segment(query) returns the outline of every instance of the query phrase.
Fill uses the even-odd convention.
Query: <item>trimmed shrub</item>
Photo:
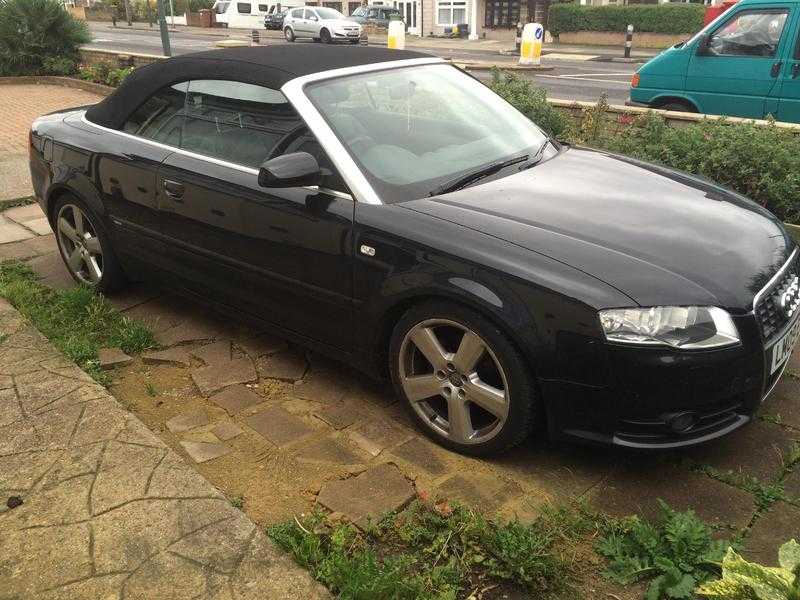
[[[694,33],[702,28],[705,6],[700,4],[627,5],[587,6],[570,3],[553,4],[549,10],[548,30],[555,36],[563,32],[588,31],[624,32],[629,24],[633,24],[635,32],[647,32],[669,34]]]
[[[503,73],[495,68],[492,73],[492,80],[490,87],[550,135],[559,138],[565,136],[571,124],[570,118],[564,113],[547,102],[545,89],[533,86],[529,80],[523,79],[507,73]]]
[[[0,76],[37,74],[45,72],[44,63],[45,59],[76,59],[79,45],[89,42],[91,38],[86,24],[73,18],[66,10],[60,0],[0,0]]]

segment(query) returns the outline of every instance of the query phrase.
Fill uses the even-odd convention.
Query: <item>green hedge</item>
[[[586,31],[598,31],[621,32],[626,30],[628,24],[633,24],[635,32],[648,32],[668,34],[694,33],[702,28],[705,9],[703,5],[695,4],[583,6],[571,3],[553,4],[549,10],[548,30],[555,36],[563,32]]]
[[[748,123],[734,125],[723,120],[710,120],[681,127],[670,127],[661,115],[654,113],[638,118],[619,119],[618,115],[607,113],[605,98],[594,108],[585,110],[580,119],[572,118],[567,112],[553,106],[546,101],[544,92],[529,81],[507,74],[496,72],[492,84],[494,90],[548,132],[567,142],[606,150],[700,175],[734,190],[766,207],[785,222],[800,223],[800,136],[790,130]]]

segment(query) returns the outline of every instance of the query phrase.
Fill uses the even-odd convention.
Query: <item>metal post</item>
[[[634,28],[632,24],[627,25],[624,53],[625,59],[630,58],[632,44],[632,40]]]
[[[256,46],[260,44],[260,34],[258,30],[254,29],[251,32],[251,38],[252,42],[251,45]]]
[[[169,4],[170,4],[171,25],[171,26],[174,30],[175,25],[174,18],[174,11],[173,0],[170,0]]]
[[[153,26],[152,12],[151,9],[150,0],[146,0],[146,10],[148,23],[150,28],[154,27]]]
[[[163,52],[164,56],[171,57],[171,50],[168,30],[165,16],[164,1],[166,0],[157,0],[158,21],[159,21],[160,30]]]

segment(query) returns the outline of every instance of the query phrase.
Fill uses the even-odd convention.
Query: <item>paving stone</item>
[[[133,308],[155,299],[161,295],[158,290],[140,282],[139,284],[131,284],[123,289],[114,293],[108,297],[109,302],[119,311],[127,311]]]
[[[31,260],[27,263],[40,279],[43,284],[54,289],[71,289],[77,286],[76,281],[72,278],[58,252],[55,252],[39,256]]]
[[[634,457],[630,464],[614,473],[592,491],[591,504],[596,508],[612,516],[618,517],[640,514],[648,518],[656,518],[660,512],[657,499],[661,499],[675,509],[681,511],[692,509],[703,519],[714,525],[729,525],[741,530],[748,525],[755,511],[753,497],[746,492],[686,468],[670,464],[664,459],[656,463],[645,458],[637,461]]]
[[[191,359],[189,354],[185,348],[178,346],[177,347],[169,348],[165,350],[149,352],[142,355],[142,361],[146,364],[163,364],[187,367],[191,366]]]
[[[482,473],[460,473],[452,476],[439,485],[436,491],[436,497],[460,502],[488,514],[496,511],[501,504],[515,497],[523,495],[523,490],[514,482],[505,481],[493,475]]]
[[[345,428],[356,422],[360,417],[358,408],[355,404],[347,403],[339,403],[322,408],[313,414],[335,429],[340,430]]]
[[[392,449],[392,454],[434,475],[442,475],[446,473],[448,469],[444,462],[438,457],[439,451],[430,441],[416,437]]]
[[[243,385],[233,385],[216,394],[210,398],[211,401],[227,411],[230,415],[234,415],[247,408],[265,401],[263,397],[254,392],[249,388]]]
[[[229,454],[232,450],[229,446],[219,443],[184,441],[179,443],[194,461],[200,463],[206,462]]]
[[[35,235],[41,236],[46,235],[52,232],[48,219],[44,217],[39,218],[31,220],[24,222],[23,226],[37,234]]]
[[[3,216],[15,222],[22,224],[30,221],[39,219],[44,217],[43,211],[39,204],[35,203],[14,207],[3,211]]]
[[[341,513],[362,528],[371,520],[376,520],[385,513],[400,509],[414,498],[415,491],[412,485],[393,464],[380,464],[355,477],[344,480],[328,481],[323,485],[317,498],[317,502],[332,511]]]
[[[791,539],[800,540],[800,508],[779,501],[772,505],[769,511],[759,516],[747,535],[743,555],[748,561],[755,562],[769,566],[777,566],[778,548],[785,542]]]
[[[301,419],[280,407],[274,406],[268,408],[264,411],[248,417],[245,420],[247,424],[258,433],[278,447],[284,447],[314,432],[314,430]]]
[[[260,334],[255,336],[249,337],[242,339],[237,339],[235,343],[239,347],[254,360],[266,355],[270,355],[287,349],[288,345],[286,341],[268,334]]]
[[[103,348],[98,351],[98,358],[101,369],[107,370],[122,366],[128,365],[134,361],[132,357],[126,354],[120,348]]]
[[[125,315],[146,324],[155,334],[166,331],[180,324],[185,318],[187,303],[184,299],[171,296],[160,296],[160,297],[137,304],[129,309],[125,310]]]
[[[4,218],[0,214],[0,244],[3,244],[27,239],[33,237],[35,234],[18,224]]]
[[[269,356],[259,358],[257,362],[259,372],[262,377],[294,382],[302,378],[306,371],[307,365],[305,357],[301,354],[291,351],[284,351]]]
[[[344,398],[348,391],[348,384],[347,380],[336,373],[324,371],[312,371],[303,378],[302,381],[297,381],[292,389],[291,394],[296,397],[313,401],[324,404],[331,404],[339,402]]]
[[[216,437],[223,441],[226,441],[234,438],[240,435],[243,431],[242,429],[232,422],[226,421],[215,426],[211,431]]]
[[[58,252],[57,244],[55,240],[55,236],[52,234],[34,237],[20,243],[32,251],[36,256],[40,255]]]
[[[29,258],[39,255],[23,241],[17,241],[19,242],[0,243],[0,261],[11,260],[20,260]]]
[[[191,318],[165,330],[155,334],[156,341],[163,346],[170,346],[183,343],[208,340],[214,339],[218,334],[220,329],[218,325],[209,319],[197,318]]]
[[[784,375],[771,394],[760,408],[759,413],[765,415],[771,415],[779,418],[780,423],[799,429],[800,429],[800,379],[790,376]],[[800,352],[795,351],[791,358],[797,357],[800,362]],[[798,367],[797,375],[800,375],[800,367]]]
[[[166,426],[171,433],[179,433],[187,431],[194,428],[201,427],[208,424],[209,420],[206,412],[201,410],[182,414],[173,417],[166,421]]]
[[[787,429],[775,424],[756,420],[732,434],[693,449],[689,452],[693,459],[702,464],[711,466],[721,471],[729,471],[739,473],[765,481],[772,479],[782,469],[783,459],[793,443],[793,438],[800,438],[800,433],[791,434]]]
[[[201,360],[207,365],[217,364],[230,362],[232,358],[231,351],[231,345],[230,341],[221,341],[205,345],[198,348],[193,348],[190,352],[193,356]]]
[[[343,443],[332,437],[326,437],[303,446],[296,454],[299,459],[314,462],[330,463],[340,465],[352,465],[364,462],[363,458]]]
[[[227,363],[215,364],[191,370],[191,377],[201,393],[205,396],[231,385],[253,382],[257,380],[257,374],[252,362],[249,358],[233,360]]]
[[[412,432],[395,425],[384,419],[373,419],[362,423],[352,430],[348,430],[348,434],[353,442],[363,450],[373,456],[377,456],[385,449],[398,444],[407,440],[414,435]]]

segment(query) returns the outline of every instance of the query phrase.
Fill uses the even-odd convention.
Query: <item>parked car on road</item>
[[[351,14],[350,19],[363,25],[369,23],[381,27],[387,27],[390,20],[402,20],[402,14],[397,8],[378,6],[360,6]]]
[[[506,450],[530,436],[659,449],[692,445],[725,435],[748,423],[782,375],[800,330],[800,271],[797,246],[780,221],[758,204],[704,179],[626,157],[560,144],[477,80],[439,58],[406,50],[282,45],[215,50],[164,60],[135,70],[116,91],[97,105],[54,113],[35,120],[30,133],[30,164],[34,194],[51,223],[64,262],[75,280],[107,293],[144,277],[214,306],[386,380],[427,436],[458,452],[485,454]]]
[[[264,25],[266,29],[271,30],[282,30],[285,16],[288,11],[286,10],[282,10],[280,11],[276,11],[265,16]]]
[[[771,1],[767,0],[742,0],[721,15],[688,41],[666,50],[642,66],[633,77],[630,95],[631,104],[673,110],[697,112],[760,119],[770,115],[781,121],[800,122],[800,0]]]
[[[337,10],[326,7],[305,7],[289,10],[284,19],[284,33],[287,40],[291,42],[299,38],[308,38],[325,43],[342,42],[358,44],[360,40],[362,31],[361,25],[349,19]]]

